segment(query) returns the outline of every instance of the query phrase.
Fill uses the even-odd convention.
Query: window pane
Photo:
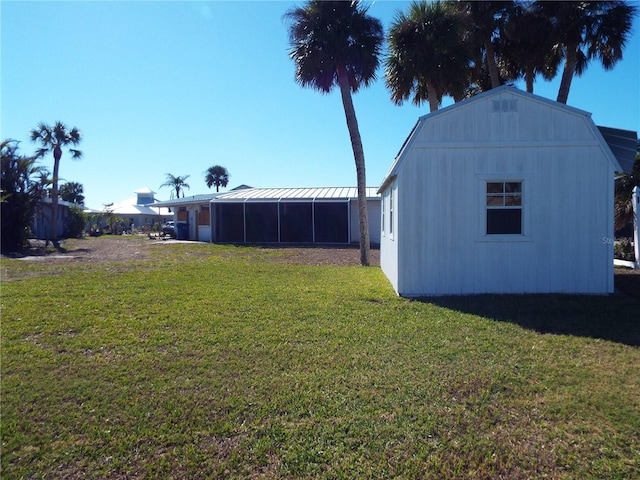
[[[521,206],[522,204],[522,199],[521,195],[506,195],[505,198],[505,205],[508,206]]]
[[[487,209],[487,234],[522,234],[522,209]]]
[[[503,193],[504,191],[504,183],[502,182],[488,182],[487,185],[487,193]]]
[[[509,182],[505,183],[505,192],[508,193],[521,193],[522,189],[522,185],[521,182]]]
[[[487,195],[487,199],[486,204],[488,206],[503,206],[503,195]]]

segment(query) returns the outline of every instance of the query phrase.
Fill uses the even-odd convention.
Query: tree
[[[580,76],[586,69],[589,62],[595,58],[599,59],[605,70],[612,69],[618,61],[622,59],[623,51],[630,36],[633,18],[637,12],[637,8],[619,0],[617,1],[546,2],[536,2],[536,8],[552,20],[558,43],[562,46],[564,57],[564,65],[557,100],[566,105],[573,76]]]
[[[82,157],[82,151],[69,147],[78,145],[80,143],[82,136],[81,132],[75,127],[70,129],[63,123],[58,121],[52,127],[42,122],[29,133],[32,141],[42,146],[36,152],[36,157],[42,157],[50,152],[54,155],[54,164],[51,193],[52,203],[52,223],[51,232],[52,240],[57,240],[58,236],[57,226],[58,212],[58,198],[59,194],[58,189],[60,158],[61,159],[63,152],[63,148],[67,148],[74,159],[78,159]]]
[[[209,168],[205,173],[205,181],[209,189],[214,185],[216,186],[216,192],[219,192],[219,187],[227,187],[230,175],[226,168],[219,165],[216,165]]]
[[[288,30],[290,47],[289,54],[295,65],[295,81],[303,87],[309,87],[328,95],[337,85],[340,92],[355,161],[357,178],[360,243],[360,261],[362,265],[370,265],[370,243],[367,207],[365,157],[352,97],[362,86],[368,87],[376,78],[376,71],[379,65],[379,58],[384,38],[381,22],[367,14],[368,9],[359,2],[329,1],[310,0],[301,7],[293,8],[284,15],[289,22]]]
[[[556,33],[552,21],[529,3],[517,3],[511,11],[503,30],[502,51],[501,59],[504,67],[509,73],[510,78],[524,78],[527,92],[533,93],[534,82],[538,74],[546,80],[551,80],[556,76],[562,57],[562,53],[555,40]]]
[[[59,191],[59,196],[63,201],[75,203],[79,205],[84,205],[83,185],[77,182],[66,182],[60,186]]]
[[[456,3],[457,7],[461,12],[466,13],[467,17],[469,35],[467,41],[476,48],[478,57],[475,62],[476,66],[475,83],[479,85],[483,84],[482,76],[487,72],[490,79],[490,88],[497,88],[503,83],[498,65],[495,45],[500,39],[502,20],[514,2],[496,1],[465,1]]]
[[[622,175],[616,179],[615,189],[614,228],[617,230],[624,228],[628,223],[633,222],[633,215],[632,194],[633,190],[636,186],[640,187],[640,142],[638,142],[634,164],[631,173]]]
[[[173,189],[171,196],[172,200],[174,197],[174,191],[175,193],[175,198],[179,198],[181,193],[184,198],[184,189],[188,189],[191,187],[186,183],[186,179],[189,178],[189,175],[181,176],[175,176],[167,172],[166,177],[166,182],[161,185],[160,188],[167,186]]]
[[[11,250],[20,248],[26,244],[33,218],[40,201],[46,196],[46,186],[40,180],[44,173],[46,179],[46,170],[43,166],[37,165],[37,157],[24,157],[18,153],[18,142],[14,140],[5,140],[0,145],[1,169],[1,189],[0,200],[2,204],[0,211],[1,215],[1,242],[2,248]]]
[[[386,84],[390,91],[392,101],[399,105],[413,94],[413,104],[418,105],[427,100],[432,113],[438,109],[445,94],[449,94],[457,101],[462,99],[467,85],[470,68],[470,52],[465,43],[465,26],[462,15],[449,3],[440,1],[428,2],[424,1],[414,1],[410,6],[407,14],[399,12],[391,26],[388,35],[389,52],[385,59],[385,70]]]

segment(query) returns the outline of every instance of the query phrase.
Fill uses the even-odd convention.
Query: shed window
[[[386,230],[385,226],[386,214],[386,203],[384,195],[381,200],[381,232],[384,234]]]
[[[523,202],[522,181],[492,181],[486,183],[486,233],[490,235],[513,234],[522,234],[522,208]]]
[[[393,235],[394,229],[394,189],[392,188],[390,189],[389,202],[389,231],[390,235]]]

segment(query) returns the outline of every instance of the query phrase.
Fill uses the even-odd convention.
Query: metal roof
[[[137,204],[137,197],[134,197],[105,207],[101,212],[110,212],[117,215],[150,215],[154,216],[161,215],[170,215],[170,212],[157,202],[146,204]]]
[[[357,187],[309,187],[297,188],[251,188],[228,192],[218,196],[213,201],[218,202],[222,201],[229,202],[260,201],[304,200],[347,200],[357,198]],[[374,187],[367,187],[367,198],[372,199],[380,198]]]
[[[622,168],[624,173],[631,173],[635,160],[635,156],[638,146],[637,133],[633,131],[617,129],[608,127],[598,126],[598,129]]]
[[[162,201],[158,201],[149,205],[158,206],[169,207],[182,205],[193,204],[197,204],[208,203],[214,198],[220,195],[225,194],[221,192],[222,193],[217,193],[201,194],[169,200]]]

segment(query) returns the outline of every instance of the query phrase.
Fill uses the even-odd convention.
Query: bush
[[[87,217],[83,210],[75,206],[71,206],[69,214],[66,219],[65,224],[64,237],[69,238],[77,238],[82,237],[85,226],[87,221]]]
[[[620,238],[615,240],[617,241],[614,244],[614,257],[617,259],[629,261],[635,261],[634,254],[633,244],[630,238]]]

